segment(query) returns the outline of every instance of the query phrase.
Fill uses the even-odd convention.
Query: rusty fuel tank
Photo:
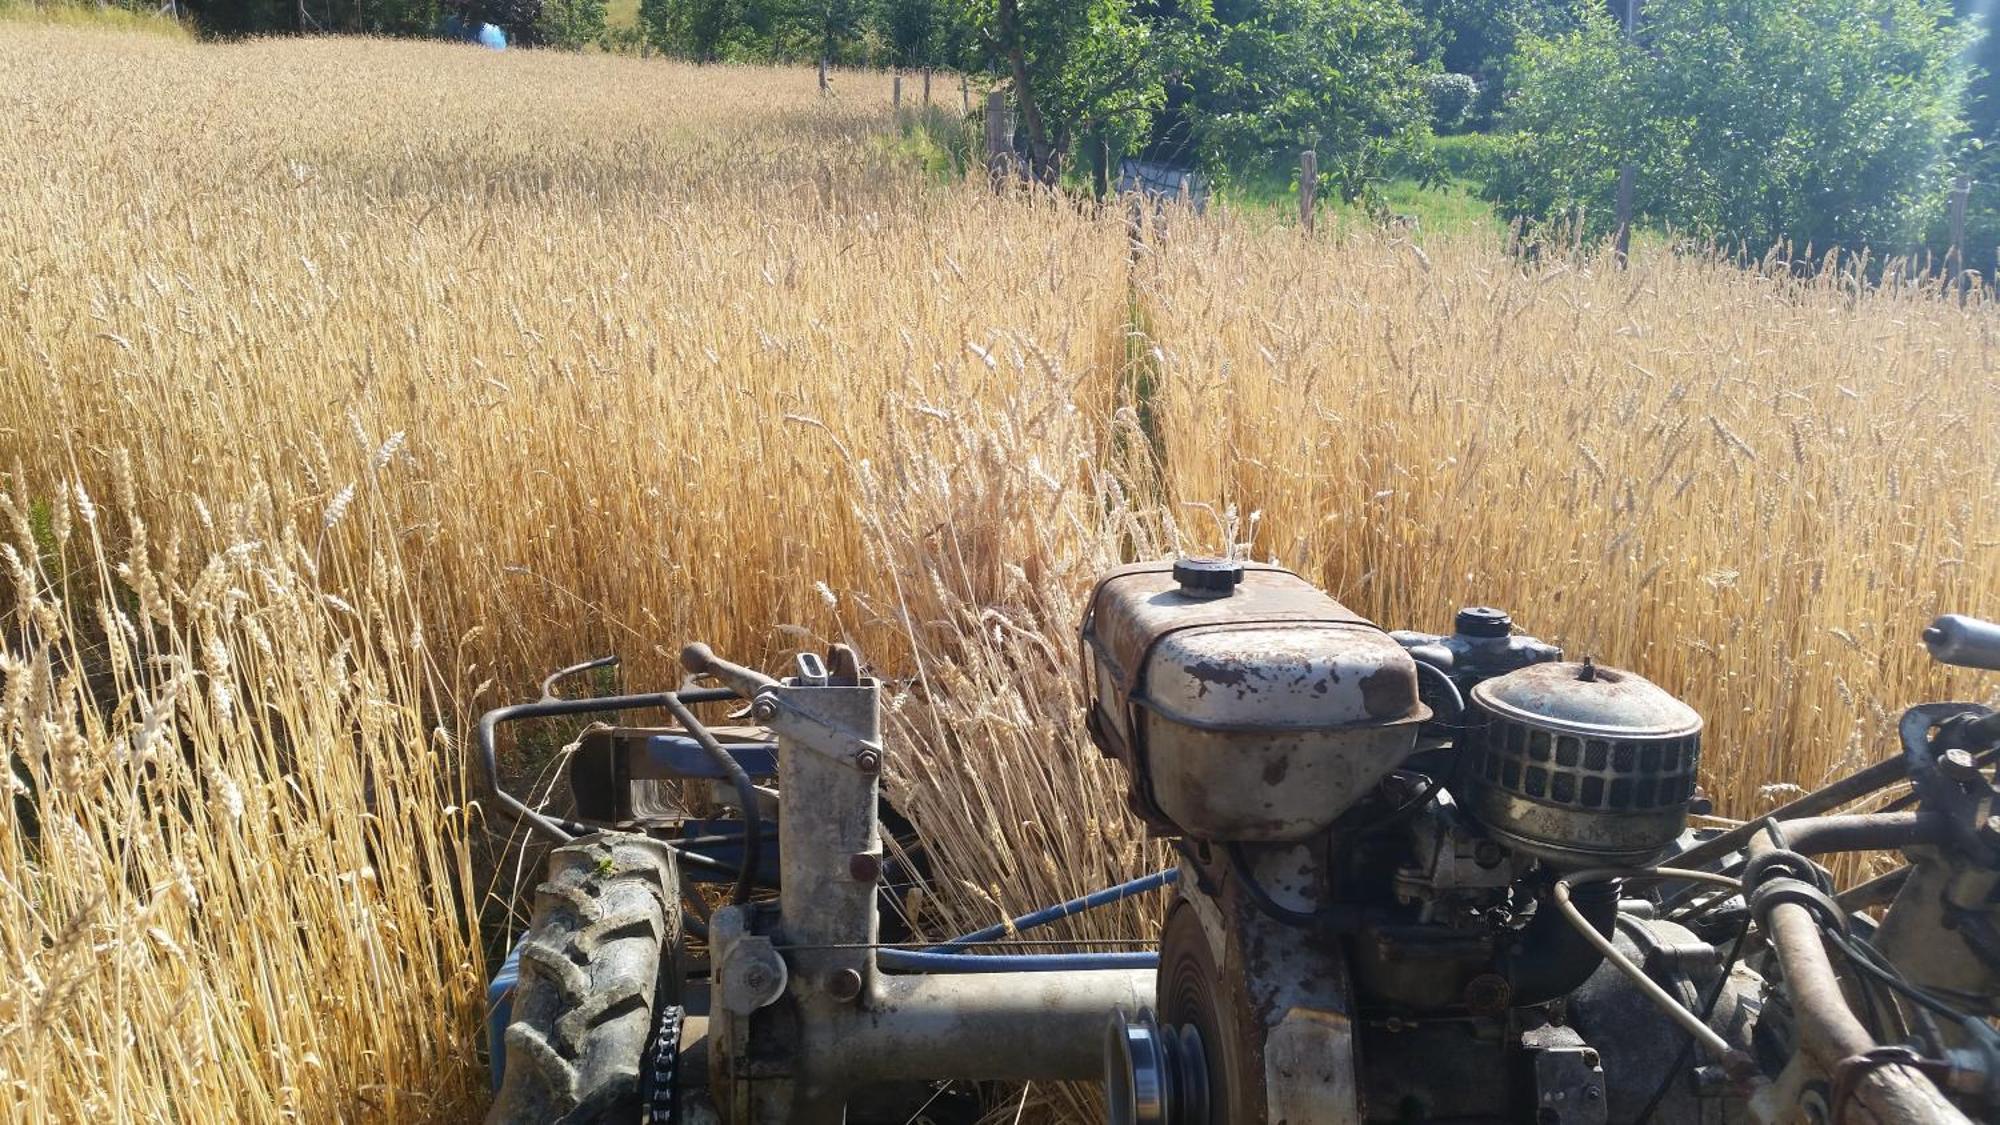
[[[1291,841],[1322,831],[1414,750],[1418,726],[1431,712],[1419,702],[1415,662],[1384,632],[1290,571],[1273,566],[1206,559],[1128,565],[1105,574],[1091,598],[1082,631],[1085,662],[1092,668],[1094,687],[1087,724],[1098,747],[1128,766],[1133,809],[1157,832],[1218,841]]]

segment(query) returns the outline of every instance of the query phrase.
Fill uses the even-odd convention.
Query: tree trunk
[[[1009,59],[1017,103],[1022,120],[1028,131],[1031,167],[1036,180],[1045,183],[1053,183],[1054,175],[1051,145],[1029,79],[1019,23],[1018,0],[999,0],[998,9],[999,37]]]

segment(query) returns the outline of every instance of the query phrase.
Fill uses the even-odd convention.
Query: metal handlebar
[[[593,831],[589,826],[545,816],[508,792],[502,786],[497,761],[497,728],[502,724],[537,718],[651,709],[671,710],[682,705],[722,701],[738,697],[734,691],[725,688],[678,692],[668,692],[580,699],[543,698],[539,701],[497,708],[482,715],[477,726],[477,759],[484,793],[508,818],[525,824],[557,844],[568,843],[576,836]]]
[[[1942,663],[1985,670],[2000,671],[2000,624],[1965,615],[1948,614],[1937,617],[1923,633],[1923,640],[1932,657]]]

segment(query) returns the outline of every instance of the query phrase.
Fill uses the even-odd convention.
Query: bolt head
[[[1505,978],[1493,973],[1482,973],[1468,982],[1463,991],[1462,1000],[1470,1011],[1477,1015],[1490,1015],[1503,1011],[1511,1004],[1512,988]]]
[[[852,968],[842,968],[829,975],[826,985],[827,992],[837,1000],[847,1001],[857,998],[861,992],[863,981],[860,973]]]
[[[872,749],[859,751],[855,757],[855,766],[865,773],[875,773],[880,769],[881,761],[880,754]]]
[[[752,718],[761,723],[768,722],[776,717],[778,712],[778,705],[776,699],[768,695],[761,695],[753,702],[751,713]]]
[[[752,989],[761,990],[770,986],[774,979],[767,966],[760,963],[748,966],[745,970],[743,979],[745,984]]]
[[[1939,771],[1947,777],[1960,782],[1971,782],[1983,780],[1982,774],[1971,753],[1962,748],[1953,748],[1945,751],[1940,757],[1938,763]]]

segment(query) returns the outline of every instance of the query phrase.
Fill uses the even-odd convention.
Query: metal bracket
[[[745,1015],[774,1003],[784,994],[789,983],[789,973],[785,962],[767,936],[743,936],[734,942],[719,971],[722,1007],[738,1015]]]
[[[1587,1045],[1573,1027],[1545,1025],[1523,1031],[1519,1042],[1532,1056],[1535,1085],[1535,1121],[1544,1125],[1605,1125],[1608,1119],[1605,1078],[1598,1052]]]

